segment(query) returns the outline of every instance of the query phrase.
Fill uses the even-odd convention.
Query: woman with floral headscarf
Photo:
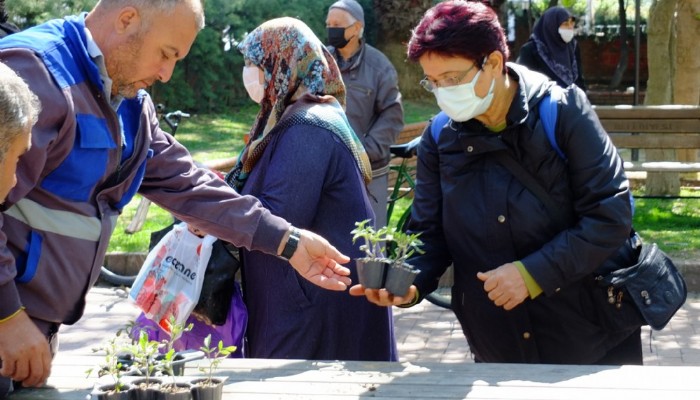
[[[574,83],[585,91],[586,85],[583,76],[580,52],[577,42],[574,38],[575,17],[565,8],[560,6],[556,6],[546,10],[536,24],[529,40],[524,44],[519,53],[517,63],[544,74],[564,88]]]
[[[287,219],[296,226],[322,234],[342,252],[351,257],[360,257],[359,249],[353,245],[350,233],[356,222],[374,217],[365,186],[371,179],[370,164],[364,149],[348,123],[344,112],[345,88],[335,61],[311,30],[301,21],[291,18],[280,18],[265,22],[248,35],[238,46],[245,59],[243,78],[249,96],[262,107],[251,129],[249,142],[240,155],[238,163],[226,177],[227,182],[241,193],[256,196],[272,212]],[[289,269],[285,260],[258,252],[242,250],[244,291],[249,313],[246,356],[257,358],[335,359],[346,360],[397,360],[391,311],[343,293],[318,290]],[[358,281],[353,264],[352,279]]]

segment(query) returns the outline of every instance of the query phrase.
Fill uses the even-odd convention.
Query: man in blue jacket
[[[349,282],[349,270],[337,264],[350,261],[320,236],[296,228],[283,219],[270,214],[254,197],[238,195],[213,173],[196,167],[186,149],[159,128],[154,106],[145,89],[156,81],[169,81],[176,62],[184,58],[205,21],[201,0],[101,0],[89,13],[54,20],[0,40],[0,59],[19,74],[41,101],[43,111],[33,129],[31,149],[19,160],[16,185],[1,208],[0,257],[0,375],[0,397],[17,387],[42,385],[50,374],[51,360],[57,346],[56,334],[61,324],[74,324],[83,314],[86,293],[95,284],[118,215],[136,191],[198,229],[242,247],[285,257],[301,276],[326,289],[343,290]]]

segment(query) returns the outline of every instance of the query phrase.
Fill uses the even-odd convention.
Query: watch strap
[[[282,252],[280,256],[288,260],[292,257],[296,250],[300,239],[301,233],[298,228],[293,228],[289,236]]]

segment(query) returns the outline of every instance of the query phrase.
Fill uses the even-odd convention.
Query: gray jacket
[[[349,65],[341,69],[342,77],[347,89],[347,100],[346,113],[351,126],[360,139],[366,150],[374,171],[380,170],[388,165],[391,157],[389,147],[396,142],[399,134],[403,127],[403,112],[398,84],[397,72],[387,57],[378,50],[367,44],[363,43],[358,54],[352,57]],[[330,50],[337,59],[339,55],[334,48],[330,46]]]

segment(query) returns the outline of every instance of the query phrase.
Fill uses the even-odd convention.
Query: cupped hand
[[[496,306],[502,307],[506,310],[511,310],[523,302],[529,295],[529,293],[524,281],[516,265],[512,263],[507,263],[495,269],[485,272],[477,272],[477,278],[484,282],[484,289],[488,294],[489,299],[493,301]]]
[[[398,306],[410,303],[413,301],[417,293],[416,285],[412,285],[404,296],[395,296],[385,289],[367,289],[359,284],[351,287],[349,293],[354,296],[365,296],[368,301],[380,306]]]
[[[22,383],[23,387],[31,387],[42,386],[50,376],[52,359],[48,342],[46,338],[23,310],[19,314],[0,324],[0,358],[2,362],[2,368],[0,368],[0,375]]]
[[[293,268],[299,272],[304,278],[317,285],[326,289],[339,291],[346,290],[351,283],[350,274],[350,270],[339,264],[349,262],[350,258],[342,254],[325,239],[317,234],[304,230],[300,230],[301,234],[297,249],[289,261]]]

